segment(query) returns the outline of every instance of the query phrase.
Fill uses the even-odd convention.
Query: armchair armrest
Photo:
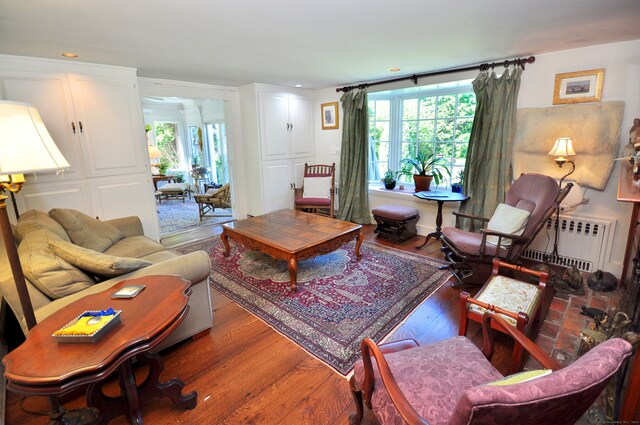
[[[514,327],[507,324],[507,322],[496,314],[488,311],[484,314],[482,323],[483,339],[483,345],[482,352],[489,360],[493,352],[493,332],[490,321],[493,320],[502,328],[532,356],[536,360],[544,367],[555,371],[561,369],[562,365],[557,361],[548,356],[544,351],[525,335]]]
[[[458,218],[458,217],[462,218],[466,218],[475,220],[479,220],[485,222],[491,221],[489,217],[478,216],[464,213],[460,212],[453,211],[452,214]]]
[[[486,235],[487,236],[496,236],[500,238],[504,238],[511,239],[513,243],[514,242],[523,241],[527,241],[528,239],[519,235],[504,233],[497,231],[489,229],[483,228],[484,229],[480,229],[480,233],[482,233]]]

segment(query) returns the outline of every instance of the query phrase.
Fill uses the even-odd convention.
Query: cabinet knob
[[[83,133],[83,126],[81,121],[80,120],[78,124],[79,124],[80,133]]]
[[[290,128],[290,123],[287,123],[287,130],[291,129]]]
[[[293,130],[293,125],[291,122],[290,126],[290,130]]]
[[[76,126],[74,122],[71,122],[71,124],[72,130],[75,135],[76,132]]]

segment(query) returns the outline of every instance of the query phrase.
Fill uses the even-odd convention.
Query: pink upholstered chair
[[[482,285],[490,275],[492,258],[498,258],[509,263],[516,264],[529,245],[556,210],[557,205],[564,199],[572,187],[572,183],[568,183],[560,190],[555,180],[547,175],[531,173],[521,175],[512,185],[506,194],[505,205],[529,212],[529,216],[520,235],[482,228],[479,233],[466,231],[461,229],[461,219],[467,219],[483,223],[483,226],[490,222],[491,218],[471,215],[457,212],[452,213],[456,216],[456,227],[443,227],[441,236],[442,250],[450,264],[451,269],[461,283],[468,284]],[[492,242],[490,237],[495,237]]]
[[[331,165],[309,165],[305,162],[304,178],[302,187],[297,188],[292,184],[295,196],[295,209],[309,212],[326,214],[333,218],[334,214],[335,169],[335,162]]]
[[[358,410],[350,419],[351,424],[360,424],[363,414],[363,400],[382,424],[477,424],[559,425],[575,423],[595,400],[622,364],[632,353],[632,346],[624,340],[616,338],[603,342],[563,369],[530,340],[495,314],[488,312],[483,319],[484,345],[481,351],[469,340],[461,336],[426,346],[420,346],[411,339],[380,346],[365,338],[362,345],[363,359],[357,362],[350,385]],[[545,367],[555,372],[526,382],[501,386],[486,385],[504,377],[489,363],[493,348],[489,321],[496,320]]]

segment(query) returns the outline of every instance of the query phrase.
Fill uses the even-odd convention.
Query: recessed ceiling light
[[[400,68],[394,67],[392,67],[387,70],[391,72],[396,72],[400,71]]]
[[[69,52],[68,52],[61,53],[62,56],[68,58],[78,58],[79,55],[74,53]]]
[[[299,88],[304,86],[301,84],[295,84],[295,87]]]

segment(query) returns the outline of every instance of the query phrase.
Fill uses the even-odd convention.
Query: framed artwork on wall
[[[336,129],[340,128],[339,127],[338,102],[332,102],[330,103],[325,103],[321,104],[322,124],[322,130]]]
[[[555,81],[553,104],[567,104],[591,102],[597,102],[601,101],[604,76],[604,69],[595,69],[591,70],[556,74]]]

